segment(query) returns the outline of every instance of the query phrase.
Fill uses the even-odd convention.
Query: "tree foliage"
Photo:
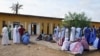
[[[21,10],[23,5],[21,5],[17,2],[18,3],[14,4],[9,8],[13,9],[11,10],[14,11],[15,15],[16,13],[17,15],[20,8]]]
[[[86,16],[85,13],[70,13],[69,11],[68,16],[66,13],[65,18],[62,23],[63,23],[64,26],[70,26],[71,27],[72,26],[77,27],[81,27],[82,28],[88,26],[90,26],[91,20],[91,19]]]

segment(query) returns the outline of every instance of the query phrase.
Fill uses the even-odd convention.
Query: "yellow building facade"
[[[42,34],[40,33],[48,34],[52,34],[53,32],[54,27],[59,26],[61,25],[62,21],[63,18],[59,18],[49,17],[40,16],[26,15],[20,14],[16,15],[18,14],[4,13],[0,13],[0,33],[1,35],[2,28],[4,24],[7,24],[9,26],[10,24],[13,29],[14,25],[17,25],[15,24],[19,25],[23,25],[26,30],[31,34],[33,35],[34,34]],[[99,26],[100,28],[100,22],[93,22],[92,21],[91,26],[94,25],[98,28]]]
[[[99,28],[100,26],[100,22],[92,22],[91,25],[93,25],[97,28]]]
[[[48,17],[40,16],[26,15],[19,14],[17,15],[18,14],[4,13],[0,13],[0,33],[2,30],[2,28],[4,24],[7,24],[8,26],[11,25],[11,27],[15,27],[13,26],[17,24],[18,25],[23,25],[26,30],[31,34],[38,34],[43,33],[48,34],[52,34],[53,32],[54,27],[59,26],[57,25],[61,25],[61,22],[62,18],[58,18]]]

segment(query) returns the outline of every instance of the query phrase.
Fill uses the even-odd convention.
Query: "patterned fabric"
[[[71,53],[76,54],[82,54],[84,49],[83,48],[82,44],[79,42],[75,42],[70,45],[70,49]]]
[[[87,50],[89,50],[89,46],[85,38],[86,37],[82,37],[81,44],[82,44],[84,49]]]

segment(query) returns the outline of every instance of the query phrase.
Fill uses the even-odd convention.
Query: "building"
[[[62,18],[46,17],[42,16],[25,15],[19,14],[3,13],[0,13],[0,32],[1,32],[3,25],[7,24],[9,26],[10,24],[12,28],[13,27],[16,25],[21,25],[19,24],[23,25],[26,30],[31,34],[38,34],[43,33],[48,34],[52,34],[53,32],[54,27],[59,26],[57,25],[61,25],[61,22]]]
[[[97,28],[100,27],[100,22],[92,22],[91,25],[93,25]]]
[[[12,28],[16,25],[23,25],[26,30],[31,34],[38,34],[42,33],[47,34],[52,34],[53,32],[54,27],[58,26],[59,24],[60,26],[63,18],[59,18],[49,17],[40,16],[28,15],[19,14],[5,13],[0,12],[0,34],[3,26],[3,25],[7,24],[9,26],[10,24]],[[100,22],[93,22],[92,21],[91,26],[94,25],[97,27],[100,27]]]

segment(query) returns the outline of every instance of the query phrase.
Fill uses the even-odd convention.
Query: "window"
[[[49,22],[47,25],[47,34],[49,34]]]
[[[42,23],[42,30],[41,31],[43,35],[44,32],[44,23]]]
[[[18,25],[19,27],[20,23],[21,22],[13,22],[13,27],[15,27],[15,25]]]
[[[2,26],[3,28],[6,23],[5,21],[2,21]]]

